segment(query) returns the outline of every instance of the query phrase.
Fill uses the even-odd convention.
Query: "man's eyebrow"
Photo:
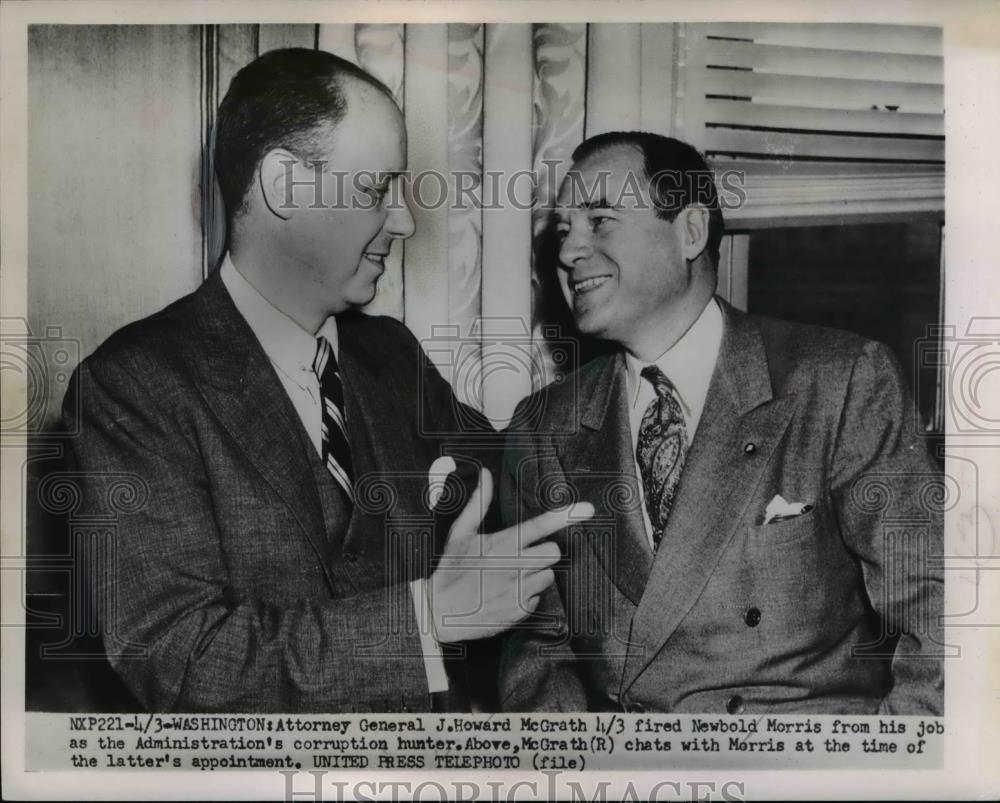
[[[555,207],[554,211],[557,215],[561,212],[576,209],[590,210],[599,209],[621,210],[625,207],[610,203],[605,197],[600,199],[584,201],[574,204],[566,204]]]

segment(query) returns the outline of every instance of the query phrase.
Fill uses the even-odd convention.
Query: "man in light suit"
[[[529,613],[547,583],[558,552],[553,543],[532,544],[568,522],[563,512],[485,537],[478,530],[490,496],[490,428],[483,417],[461,407],[408,330],[395,320],[363,316],[354,310],[372,300],[392,243],[414,233],[413,219],[397,188],[406,165],[406,138],[400,113],[386,87],[356,66],[321,51],[294,49],[269,52],[237,73],[220,107],[214,155],[229,222],[229,253],[200,289],[153,316],[118,331],[81,365],[73,381],[65,413],[81,415],[73,453],[82,477],[83,506],[98,515],[106,504],[104,475],[130,475],[145,491],[120,518],[113,556],[101,564],[96,596],[107,604],[106,642],[129,648],[110,651],[110,661],[142,706],[159,711],[402,711],[465,709],[462,673],[447,670],[442,654],[452,644],[493,635]],[[448,478],[434,490],[428,470],[443,460]]]
[[[714,296],[723,221],[711,175],[699,154],[684,142],[636,132],[599,135],[579,146],[555,209],[560,285],[580,331],[618,346],[523,404],[510,430],[501,487],[503,513],[512,522],[573,499],[591,501],[595,518],[558,536],[566,560],[533,619],[506,635],[500,676],[501,702],[507,710],[602,710],[737,714],[789,713],[941,714],[943,705],[941,475],[910,422],[913,411],[898,366],[886,347],[851,334],[746,315]],[[516,419],[527,410],[543,410],[541,424],[519,433]]]

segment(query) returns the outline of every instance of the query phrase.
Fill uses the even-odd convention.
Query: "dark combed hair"
[[[381,82],[354,64],[327,52],[303,48],[270,50],[241,69],[233,78],[218,111],[214,148],[214,167],[221,191],[230,228],[242,209],[255,172],[266,153],[281,146],[301,158],[311,160],[319,159],[317,133],[335,128],[347,112],[347,102],[343,85],[345,78],[353,77],[381,90],[391,98],[391,93]]]
[[[693,205],[703,206],[709,210],[709,229],[706,249],[714,266],[718,266],[720,245],[724,232],[724,223],[713,173],[700,153],[690,145],[680,140],[648,132],[629,131],[604,133],[585,140],[573,151],[572,158],[575,163],[603,150],[618,147],[631,147],[641,155],[646,179],[649,183],[650,195],[658,217],[672,222],[684,208]]]

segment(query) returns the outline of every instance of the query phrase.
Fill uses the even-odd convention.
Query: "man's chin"
[[[574,321],[578,331],[585,336],[595,338],[602,338],[607,328],[606,324],[599,315],[591,312],[580,314],[574,314]]]
[[[331,314],[339,314],[362,308],[366,306],[374,300],[377,294],[377,290],[373,287],[369,292],[355,292],[345,296],[340,308]]]
[[[364,299],[357,304],[357,306],[365,306],[370,303],[376,298],[377,294],[378,278],[372,281],[370,288],[365,292],[359,293],[359,297]]]

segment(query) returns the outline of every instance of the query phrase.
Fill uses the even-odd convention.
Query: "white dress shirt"
[[[322,438],[321,433],[322,405],[319,379],[312,368],[317,346],[316,338],[323,335],[330,343],[335,357],[339,358],[339,344],[336,321],[333,315],[327,318],[315,335],[309,333],[269,302],[238,270],[227,253],[220,269],[220,278],[238,310],[255,334],[295,409],[318,455],[322,456]],[[422,644],[429,692],[442,692],[449,688],[439,645],[433,635],[432,623],[423,577],[410,584]]]
[[[694,323],[677,342],[651,363],[645,363],[626,352],[628,400],[633,459],[636,463],[636,474],[640,479],[639,485],[640,495],[644,495],[636,453],[641,422],[648,405],[657,397],[652,383],[641,376],[641,371],[648,365],[656,365],[675,387],[685,421],[689,447],[692,442],[701,417],[722,341],[724,322],[718,303],[712,298]],[[644,498],[641,507],[646,533],[652,549],[653,543],[653,532]]]

